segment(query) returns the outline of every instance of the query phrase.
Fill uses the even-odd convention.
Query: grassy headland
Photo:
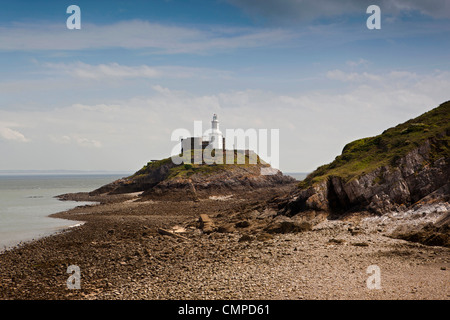
[[[377,168],[387,166],[395,167],[398,166],[398,160],[414,149],[422,145],[425,141],[430,139],[432,147],[431,162],[442,157],[450,157],[449,141],[450,139],[450,101],[447,101],[434,109],[406,122],[386,130],[381,134],[376,136],[360,139],[347,144],[343,149],[342,154],[336,157],[334,161],[328,164],[319,167],[298,185],[303,188],[308,187],[316,183],[324,180],[331,176],[337,176],[346,181],[372,171]],[[424,167],[431,163],[423,163]]]

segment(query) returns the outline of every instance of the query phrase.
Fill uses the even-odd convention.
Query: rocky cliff
[[[450,162],[449,140],[450,134],[450,102],[446,102],[434,109],[416,118],[385,131],[380,135],[355,141],[345,146],[342,153],[330,164],[320,167],[312,173],[299,185],[299,189],[278,204],[280,214],[292,216],[304,211],[328,212],[331,216],[338,217],[353,211],[366,211],[378,214],[394,211],[403,211],[414,204],[426,203],[449,200]]]
[[[289,184],[293,184],[297,181],[291,177],[283,175],[281,171],[273,169],[267,164],[258,159],[257,164],[249,164],[248,158],[244,164],[194,164],[188,163],[174,164],[171,158],[167,158],[162,160],[150,162],[132,176],[117,180],[111,183],[91,192],[91,196],[102,194],[118,194],[144,191],[143,196],[156,196],[160,198],[166,196],[173,198],[183,198],[186,194],[196,199],[200,196],[221,193],[231,193],[246,190],[277,186]],[[272,174],[261,174],[265,171],[270,170]]]

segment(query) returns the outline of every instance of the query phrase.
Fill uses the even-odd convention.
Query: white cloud
[[[23,134],[16,130],[14,130],[8,127],[2,126],[0,126],[0,137],[6,140],[12,141],[23,142],[29,142],[30,140],[26,138]]]
[[[328,79],[332,80],[336,80],[346,82],[356,82],[371,81],[375,82],[383,80],[380,76],[366,72],[359,73],[355,72],[350,72],[352,73],[345,72],[337,69],[335,70],[328,71],[326,75]]]
[[[156,69],[145,65],[132,67],[130,66],[119,65],[118,63],[92,65],[80,62],[76,63],[68,64],[58,63],[60,64],[46,63],[44,66],[56,72],[62,72],[74,77],[98,80],[106,78],[155,78],[161,75]]]
[[[223,50],[239,48],[265,47],[291,39],[295,37],[295,33],[277,29],[245,28],[210,28],[206,29],[165,25],[136,20],[106,25],[98,25],[83,23],[82,30],[70,31],[60,24],[52,25],[38,23],[32,24],[16,23],[7,27],[0,27],[0,50],[80,50],[106,48],[147,49],[160,53],[203,53],[215,50]],[[127,75],[134,70],[124,70]],[[106,68],[103,72],[110,72]]]
[[[179,66],[150,66],[146,65],[134,66],[127,66],[116,63],[93,65],[81,62],[77,62],[67,64],[63,63],[44,63],[43,66],[53,74],[65,74],[72,77],[90,80],[107,80],[122,79],[145,78],[149,79],[164,78],[173,78],[177,79],[184,78],[199,78],[203,79],[214,78],[229,78],[232,72],[208,68],[199,68]]]
[[[70,137],[66,135],[60,136],[55,136],[51,135],[49,136],[51,141],[57,144],[67,144],[71,142],[71,138]]]
[[[395,15],[408,14],[412,12],[416,12],[436,18],[450,18],[450,4],[448,1],[436,0],[430,0],[426,1],[420,0],[342,0],[338,1],[334,0],[317,0],[313,1],[295,0],[267,0],[263,1],[257,0],[228,0],[228,2],[235,5],[251,15],[262,16],[270,20],[296,22],[307,21],[313,20],[322,17],[330,17],[344,15],[348,15],[365,13],[365,9],[370,5],[375,4],[380,6],[383,14]]]
[[[375,86],[383,87],[389,90],[393,88],[408,88],[415,87],[420,88],[419,92],[436,92],[437,90],[433,89],[436,85],[444,91],[444,87],[448,82],[450,72],[446,71],[436,70],[428,74],[421,75],[417,73],[403,70],[393,70],[385,73],[353,72],[348,72],[337,69],[326,72],[326,77],[331,80],[335,80],[348,83],[352,83],[360,86],[369,84]]]
[[[389,76],[390,78],[401,79],[409,79],[414,80],[419,78],[419,77],[416,73],[405,71],[395,71],[397,70],[389,72]]]
[[[447,89],[450,85],[450,71],[437,71],[427,74],[416,74],[399,70],[376,74],[377,82],[362,73],[350,76],[364,80],[361,84],[357,81],[344,82],[338,93],[322,91],[286,95],[264,90],[253,90],[225,91],[206,95],[174,90],[161,85],[154,85],[148,96],[94,104],[75,104],[50,110],[32,111],[0,111],[0,118],[6,123],[1,128],[14,128],[11,123],[18,123],[27,128],[27,133],[35,138],[27,146],[29,151],[37,149],[32,158],[25,149],[20,156],[15,149],[7,149],[8,145],[2,145],[2,151],[9,153],[9,157],[0,159],[0,167],[7,169],[14,166],[18,159],[34,159],[25,169],[40,169],[36,163],[56,168],[77,169],[136,170],[151,159],[167,157],[177,142],[170,141],[172,131],[182,127],[193,133],[193,121],[202,120],[204,131],[209,128],[212,114],[218,113],[222,131],[226,129],[253,128],[280,129],[281,169],[285,171],[308,171],[333,160],[341,151],[344,145],[352,140],[381,133],[385,129],[419,115],[449,99]],[[2,130],[0,134],[18,139],[22,139],[20,135]],[[345,79],[350,77],[344,72],[337,74]],[[36,161],[41,156],[41,162]]]
[[[84,111],[102,113],[110,113],[120,109],[120,106],[116,105],[99,104],[95,105],[75,104],[72,107],[76,110],[78,110],[82,112]]]
[[[95,140],[82,137],[76,137],[75,140],[78,145],[82,147],[86,147],[90,148],[92,147],[96,148],[100,148],[102,145],[100,141]]]
[[[76,134],[72,134],[70,135],[64,135],[60,136],[50,135],[49,136],[50,141],[56,144],[66,145],[70,144],[85,148],[101,148],[102,146],[101,142],[97,140],[91,139],[84,137],[80,137],[80,136]]]
[[[370,63],[369,61],[362,58],[361,58],[358,60],[353,61],[351,60],[346,62],[347,65],[351,67],[355,67],[366,66],[370,65]]]

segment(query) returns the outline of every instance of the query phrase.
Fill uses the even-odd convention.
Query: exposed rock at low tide
[[[235,192],[282,186],[296,183],[295,179],[289,176],[284,175],[281,171],[273,169],[273,174],[266,175],[261,173],[263,168],[271,168],[266,164],[242,165],[209,165],[203,164],[196,167],[187,167],[188,169],[176,165],[169,159],[161,160],[160,163],[148,168],[143,172],[139,171],[135,174],[129,177],[117,180],[93,191],[88,194],[92,197],[103,194],[114,195],[138,192],[143,192],[143,198],[155,198],[160,199],[164,196],[166,200],[192,200],[197,201],[201,198],[207,198],[212,195],[230,195]]]
[[[305,210],[327,211],[336,215],[351,211],[367,211],[377,214],[381,214],[393,211],[403,211],[413,204],[448,201],[450,193],[450,166],[448,158],[440,158],[433,162],[428,167],[421,164],[430,161],[430,146],[431,142],[427,141],[424,145],[407,154],[404,158],[400,159],[398,167],[382,167],[346,182],[342,178],[333,176],[315,185],[297,192],[280,206],[283,214],[291,216]]]
[[[292,216],[306,210],[325,211],[338,218],[349,212],[366,211],[378,215],[395,211],[406,211],[413,205],[421,205],[436,202],[449,202],[450,195],[450,101],[430,111],[395,127],[386,130],[378,136],[360,139],[347,144],[340,155],[331,163],[320,167],[309,175],[301,184],[300,188],[279,204],[279,210],[283,215]]]

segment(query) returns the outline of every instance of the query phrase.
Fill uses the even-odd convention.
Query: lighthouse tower
[[[223,143],[223,137],[222,133],[219,128],[219,122],[217,119],[217,114],[214,114],[213,117],[211,130],[210,137],[210,144],[212,145],[213,149],[222,149],[224,148]]]

